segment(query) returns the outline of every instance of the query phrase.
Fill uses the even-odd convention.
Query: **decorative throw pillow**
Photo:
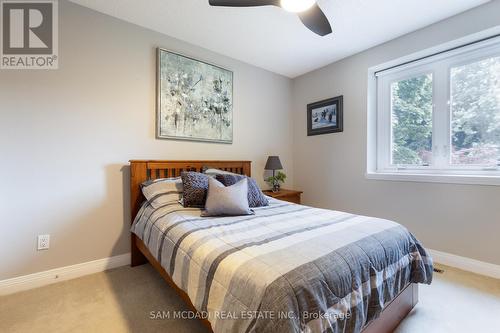
[[[225,187],[222,183],[213,178],[208,178],[208,193],[205,206],[205,209],[200,216],[225,216],[248,215],[255,214],[249,207],[247,194],[248,190],[248,184],[247,179],[243,179],[232,186]]]
[[[208,181],[209,177],[207,175],[196,172],[191,171],[187,172],[182,172],[181,176],[183,187],[183,203],[184,207],[199,207],[203,208],[205,205],[208,187]]]
[[[262,192],[254,179],[246,176],[233,174],[220,174],[216,176],[216,179],[226,186],[230,186],[242,180],[243,179],[247,179],[248,183],[248,201],[250,207],[255,207],[268,206],[269,204],[268,200]]]
[[[182,181],[180,177],[174,178],[165,178],[147,181],[141,184],[142,193],[146,199],[151,205],[155,209],[172,202],[176,202],[182,198],[183,190],[183,186]]]

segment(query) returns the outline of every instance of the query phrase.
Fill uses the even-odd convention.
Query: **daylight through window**
[[[471,45],[377,73],[376,154],[376,172],[434,174],[499,175],[500,165],[500,42],[490,42],[481,44]]]

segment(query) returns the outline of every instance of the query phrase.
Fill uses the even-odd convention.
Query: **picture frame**
[[[311,136],[332,133],[343,132],[343,95],[308,104],[307,107],[307,136]]]
[[[156,139],[181,140],[233,144],[233,72],[229,69],[162,48],[157,47],[157,76],[156,91],[157,95],[156,116]]]

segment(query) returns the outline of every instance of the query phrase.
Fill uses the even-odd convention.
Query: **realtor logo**
[[[5,69],[58,69],[58,19],[57,0],[22,1],[18,0],[0,0],[1,34],[1,59],[0,68]]]

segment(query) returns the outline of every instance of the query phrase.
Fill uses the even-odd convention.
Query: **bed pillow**
[[[230,186],[237,183],[243,179],[247,179],[248,183],[248,201],[250,207],[257,207],[268,206],[269,202],[265,195],[264,195],[254,179],[246,176],[233,174],[232,175],[228,174],[220,174],[216,176],[216,179],[226,186]]]
[[[250,215],[255,213],[249,208],[247,193],[248,193],[248,180],[245,178],[233,185],[226,187],[220,182],[213,178],[208,178],[208,192],[204,211],[202,211],[201,216],[227,216]]]
[[[181,176],[183,188],[183,203],[184,207],[197,207],[204,208],[208,189],[208,182],[209,176],[196,172],[190,171],[188,172],[182,172]]]
[[[219,169],[206,166],[204,166],[203,169],[203,173],[208,175],[212,177],[214,177],[221,174],[235,175],[239,175],[237,174],[232,172],[226,171]]]
[[[156,209],[167,204],[177,202],[182,198],[183,192],[183,186],[182,181],[180,177],[174,178],[163,178],[154,180],[150,180],[143,183],[141,185],[142,192],[147,201],[151,204],[152,207]]]

